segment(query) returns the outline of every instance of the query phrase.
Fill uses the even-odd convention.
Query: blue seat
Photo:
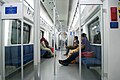
[[[15,67],[17,68],[21,66],[21,46],[19,45],[20,46],[16,45],[18,46],[9,46],[5,47],[5,65],[13,66],[17,66]],[[23,63],[25,64],[32,60],[33,60],[33,44],[31,45],[24,45],[23,48]]]
[[[30,45],[24,45],[23,48],[23,55],[29,54],[30,53],[29,46]]]
[[[95,54],[95,57],[93,58],[82,58],[81,60],[84,65],[88,67],[86,68],[92,67],[101,66],[101,46],[92,45],[92,50]]]
[[[29,48],[30,54],[34,55],[33,54],[34,50],[32,43],[30,46],[29,44]]]
[[[21,47],[19,46],[11,46],[11,56],[12,66],[14,66],[19,67],[21,64]]]
[[[23,62],[24,64],[28,62],[30,60],[28,58],[30,57],[28,56],[30,53],[29,49],[29,45],[24,45],[23,48]]]
[[[21,66],[21,58],[20,57],[18,58],[13,58],[12,61],[12,66],[15,66],[17,68]]]
[[[10,47],[5,47],[5,65],[11,65],[12,64],[11,59],[11,52]]]
[[[86,67],[87,65],[87,68],[92,67],[101,66],[101,61],[99,59],[95,58],[84,58],[82,61],[83,65],[84,63]]]
[[[34,47],[32,43],[29,47],[29,49],[31,56],[31,60],[33,60],[33,55],[34,57],[33,53],[34,55]]]

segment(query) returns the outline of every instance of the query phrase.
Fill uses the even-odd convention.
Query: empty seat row
[[[15,68],[20,67],[21,63],[21,46],[20,45],[18,46],[6,46],[5,49],[5,65],[14,66],[15,66],[17,67]],[[33,60],[33,44],[29,44],[31,45],[24,45],[23,48],[23,63],[25,64],[30,61]]]

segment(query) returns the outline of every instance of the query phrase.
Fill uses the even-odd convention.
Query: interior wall
[[[108,37],[109,40],[107,41],[109,42],[108,45],[108,80],[119,80],[120,78],[120,69],[119,71],[120,65],[120,47],[119,49],[120,45],[120,26],[119,28],[120,24],[119,24],[118,28],[111,29],[110,26],[111,19],[110,16],[110,7],[118,7],[118,1],[120,0],[108,0],[108,17],[109,15],[108,21],[109,23],[108,24],[110,25],[106,26],[108,29],[109,30]],[[118,15],[117,13],[118,19],[118,23],[120,23],[120,20]]]
[[[68,32],[68,45],[73,45],[74,35],[70,35],[70,32]]]
[[[2,27],[1,23],[2,19],[1,21],[1,5],[0,7],[0,80],[3,80],[1,79],[2,71],[2,43],[1,45],[2,41],[1,38],[2,40],[2,34],[1,25]]]
[[[80,29],[76,30],[75,35],[79,37],[77,38],[81,37],[79,35],[79,30]]]
[[[53,26],[53,23],[49,17],[47,13],[44,9],[42,5],[40,5],[41,9],[40,7],[40,16],[51,26]]]
[[[76,8],[78,0],[73,0],[73,3],[71,4],[71,8],[69,16],[69,25],[70,27],[74,16],[74,15]]]

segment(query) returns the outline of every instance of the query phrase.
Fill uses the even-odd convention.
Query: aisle
[[[64,55],[59,52],[61,51],[57,51],[56,62],[56,74],[54,77],[54,63],[53,65],[54,61],[54,58],[46,59],[41,63],[41,72],[42,76],[41,74],[42,79],[40,80],[79,80],[78,69],[78,64],[74,64],[67,66],[62,66],[62,65],[58,63],[58,60],[62,58],[63,60],[65,57],[61,55]],[[62,51],[62,53],[66,53],[64,52]]]
[[[79,78],[79,74],[78,70],[79,72],[78,64],[71,64],[68,66],[64,66],[58,63],[59,58],[60,59],[64,59],[66,58],[62,55],[66,52],[64,51],[62,51],[62,53],[59,51],[57,51],[56,62],[56,74],[54,77],[54,63],[53,65],[54,61],[54,58],[46,59],[41,63],[41,69],[42,79],[40,80],[80,80]],[[101,80],[100,77],[101,77],[95,70],[95,69],[90,68],[92,69],[88,69],[83,65],[81,65],[81,71],[82,69],[81,73],[81,77],[83,77],[80,79],[85,80]]]

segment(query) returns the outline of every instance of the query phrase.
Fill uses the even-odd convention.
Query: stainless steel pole
[[[79,1],[79,22],[80,26],[79,27],[79,37],[80,35],[79,40],[79,46],[81,46],[81,7],[80,0]],[[79,47],[79,79],[81,80],[81,47]]]
[[[53,5],[54,3],[53,12],[54,16],[53,14],[54,24],[54,77],[56,74],[56,55],[55,57],[56,53],[55,48],[56,39],[55,35],[56,37],[55,33],[56,21],[56,5],[54,4],[56,4],[54,0]]]
[[[24,0],[22,0],[22,12],[21,25],[21,80],[23,80],[23,76],[24,78],[23,73],[23,22],[24,18],[23,20],[24,10]]]
[[[40,35],[40,0],[34,0],[34,74],[35,80],[41,80],[40,66],[40,60],[41,62],[40,57],[40,39],[39,41]]]

